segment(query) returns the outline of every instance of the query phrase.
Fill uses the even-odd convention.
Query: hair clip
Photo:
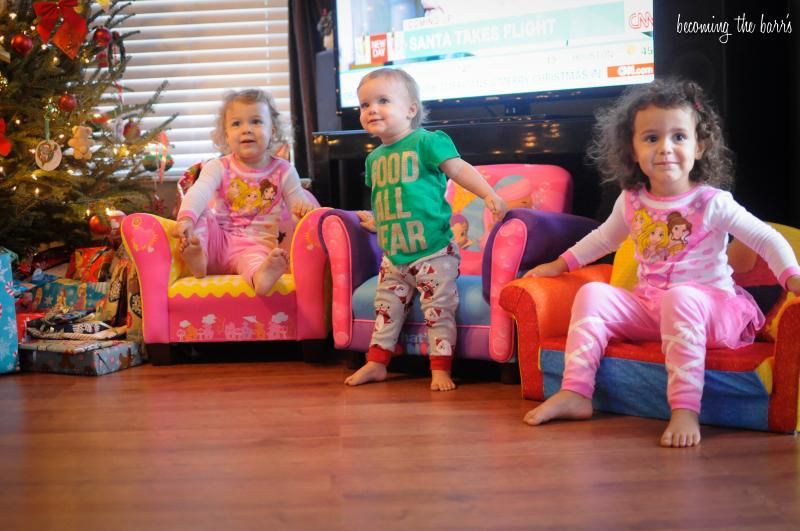
[[[694,107],[697,111],[701,111],[701,105],[699,101],[695,101],[694,103]]]

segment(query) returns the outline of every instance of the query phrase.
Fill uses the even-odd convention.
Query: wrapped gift
[[[45,314],[40,312],[17,312],[16,316],[17,336],[20,343],[24,342],[28,339],[28,335],[26,333],[26,326],[28,322],[45,316]]]
[[[50,308],[57,306],[67,306],[74,309],[94,309],[99,301],[105,297],[109,288],[109,282],[88,282],[65,278],[61,278],[34,289],[32,311]]]
[[[81,375],[99,376],[142,364],[142,358],[140,348],[135,342],[114,340],[87,340],[83,341],[65,340],[33,340],[20,345],[20,364],[23,371],[48,372]]]
[[[18,355],[18,343],[15,306],[10,259],[10,255],[6,253],[0,253],[0,281],[3,285],[0,291],[0,373],[14,372],[19,370]]]

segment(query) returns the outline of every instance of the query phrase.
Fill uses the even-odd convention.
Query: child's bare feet
[[[431,386],[431,390],[438,391],[447,391],[456,389],[456,385],[453,381],[449,372],[442,370],[431,370],[432,375]]]
[[[263,296],[268,295],[272,288],[281,276],[287,271],[289,266],[287,253],[282,249],[276,248],[271,250],[264,263],[255,274],[253,277],[254,288],[257,295]]]
[[[355,386],[371,382],[375,382],[384,381],[387,377],[387,366],[381,363],[373,361],[369,361],[354,373],[345,379],[344,383],[351,386]]]
[[[204,252],[199,240],[196,236],[191,236],[186,243],[182,251],[181,255],[191,274],[197,278],[204,278],[207,272],[207,260]]]
[[[698,415],[693,411],[686,409],[673,409],[670,421],[660,440],[660,445],[666,447],[689,447],[698,445],[701,439]]]
[[[577,420],[588,419],[592,416],[593,410],[591,400],[570,390],[560,390],[549,398],[539,406],[529,411],[524,418],[524,422],[531,425],[539,425],[554,419],[568,419]]]

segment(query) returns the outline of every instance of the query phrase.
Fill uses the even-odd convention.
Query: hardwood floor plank
[[[392,376],[389,382],[350,389],[341,383],[350,370],[339,364],[315,365],[284,361],[256,363],[198,363],[161,367],[143,366],[97,378],[29,373],[0,377],[0,511],[3,529],[410,529],[797,529],[800,525],[800,449],[794,436],[704,427],[702,444],[694,449],[674,450],[657,447],[663,421],[601,414],[582,422],[559,422],[536,428],[522,424],[522,415],[535,404],[521,399],[518,387],[466,379],[454,393],[431,393],[427,377]]]

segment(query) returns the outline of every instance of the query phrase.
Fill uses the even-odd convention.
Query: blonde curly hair
[[[275,155],[283,145],[291,143],[292,139],[292,132],[291,125],[279,112],[273,96],[267,92],[260,89],[246,89],[244,90],[226,92],[215,122],[215,127],[211,134],[211,138],[216,148],[223,154],[230,154],[230,148],[227,144],[225,126],[225,116],[232,103],[237,102],[250,104],[255,103],[264,103],[268,108],[272,125],[272,132],[267,149],[270,155]]]

